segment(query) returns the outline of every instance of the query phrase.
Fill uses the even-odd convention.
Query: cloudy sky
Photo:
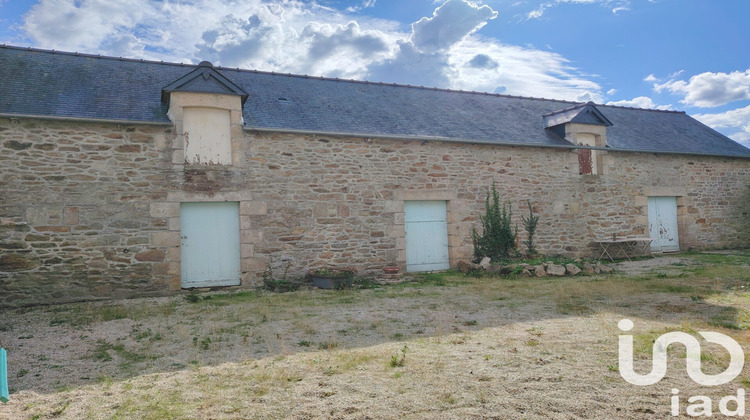
[[[0,0],[0,44],[177,62],[209,61],[221,66],[489,92],[650,108],[683,110],[742,144],[750,146],[750,40],[745,31],[750,10],[748,0],[446,0],[320,0],[316,1],[212,0]]]

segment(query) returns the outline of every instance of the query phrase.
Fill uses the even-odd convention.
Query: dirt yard
[[[670,418],[672,389],[678,389],[679,412],[686,418],[690,397],[700,395],[711,398],[713,415],[719,417],[719,400],[750,387],[750,362],[730,384],[703,388],[686,376],[683,347],[671,348],[668,375],[658,384],[643,387],[627,384],[618,371],[618,320],[625,318],[634,321],[635,368],[640,374],[650,371],[652,340],[667,331],[717,331],[728,335],[750,350],[750,252],[672,255],[614,265],[615,274],[561,278],[475,278],[452,273],[424,275],[407,284],[344,291],[304,290],[281,294],[254,291],[187,294],[165,298],[74,304],[3,312],[0,328],[0,346],[8,349],[8,380],[11,391],[10,403],[0,404],[0,419],[85,418],[210,419],[324,419],[567,419]],[[719,373],[727,367],[728,353],[720,347],[701,341],[704,373]]]

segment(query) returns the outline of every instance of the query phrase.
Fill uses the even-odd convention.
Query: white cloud
[[[726,134],[734,140],[750,148],[750,105],[745,107],[732,110],[721,113],[707,114],[697,114],[692,116],[707,125]]]
[[[630,0],[553,0],[541,4],[535,9],[527,13],[525,17],[527,20],[532,19],[538,19],[542,17],[547,10],[565,4],[598,4],[611,10],[615,14],[621,12],[630,10]]]
[[[156,11],[147,0],[87,0],[78,2],[70,0],[44,0],[31,7],[26,16],[22,29],[28,33],[44,47],[53,45],[58,49],[91,51],[99,49],[102,43],[102,34],[110,34],[119,32],[136,30],[136,22],[141,22],[147,15],[154,15]],[[123,38],[121,33],[113,38]],[[116,46],[121,44],[115,41],[111,43]]]
[[[463,0],[448,0],[435,10],[432,17],[424,17],[412,24],[412,34],[411,41],[415,48],[426,53],[432,53],[445,50],[462,40],[485,25],[488,20],[496,18],[498,13],[485,5],[480,7],[470,2]]]
[[[430,17],[423,18],[412,24],[410,32],[404,32],[402,23],[323,7],[314,2],[291,0],[268,2],[264,0],[186,0],[165,2],[140,0],[42,0],[25,15],[23,29],[37,47],[89,53],[178,62],[195,62],[207,59],[218,65],[271,71],[390,82],[570,100],[602,100],[601,87],[575,68],[562,55],[529,47],[506,45],[476,33],[486,24],[497,17],[497,12],[487,6],[479,6],[467,0],[448,0],[436,8]],[[358,2],[362,6],[372,6],[372,0]]]
[[[643,96],[639,96],[641,97],[636,97],[630,100],[626,100],[614,101],[607,102],[607,105],[648,109],[652,109],[667,110],[673,107],[670,105],[656,105],[651,98]]]
[[[617,91],[617,89],[613,89],[615,88],[609,90],[605,93],[609,96],[610,96],[614,95]]]
[[[657,78],[652,74],[650,74],[644,78],[643,81],[650,82],[656,82],[657,80]]]
[[[556,53],[508,45],[472,37],[462,42],[451,50],[449,61],[452,70],[450,87],[456,89],[505,93],[505,94],[577,101],[582,99],[602,102],[601,88],[598,84],[587,79],[579,74],[576,69],[570,66],[565,58]],[[486,68],[477,68],[466,64],[479,54],[485,54],[498,63],[498,67]]]
[[[702,107],[717,107],[735,101],[750,99],[750,69],[743,71],[736,71],[729,73],[719,73],[705,72],[691,77],[688,81],[671,79],[663,83],[654,83],[654,90],[659,93],[666,90],[671,93],[684,96],[680,102],[687,105]]]

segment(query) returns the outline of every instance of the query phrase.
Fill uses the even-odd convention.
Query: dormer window
[[[166,87],[162,91],[162,101],[169,104],[168,116],[174,122],[178,138],[178,152],[182,152],[185,164],[218,165],[233,165],[232,146],[232,132],[242,132],[231,128],[235,126],[242,126],[242,107],[248,96],[243,90],[213,68],[210,62],[201,62],[199,66]]]
[[[597,108],[594,103],[590,102],[585,104],[579,105],[552,113],[544,115],[545,128],[550,130],[574,145],[582,147],[575,149],[578,156],[578,173],[582,175],[598,175],[603,173],[604,169],[601,157],[607,152],[603,149],[607,146],[606,135],[607,127],[613,125]]]

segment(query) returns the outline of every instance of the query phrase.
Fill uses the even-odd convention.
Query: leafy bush
[[[482,232],[480,236],[475,227],[472,228],[472,239],[474,247],[474,256],[477,263],[484,257],[489,257],[494,260],[508,259],[513,254],[517,254],[515,245],[517,236],[517,227],[515,230],[511,225],[511,216],[512,212],[510,203],[500,206],[499,194],[498,194],[494,180],[490,192],[488,192],[485,202],[485,215],[480,216],[482,227]]]

